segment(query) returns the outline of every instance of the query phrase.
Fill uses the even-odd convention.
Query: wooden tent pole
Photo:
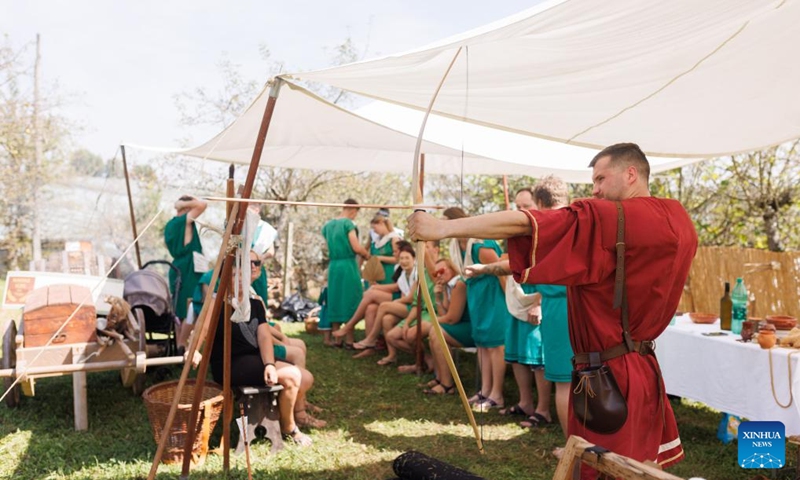
[[[127,192],[129,209],[134,242],[138,268],[141,270],[142,266],[139,243],[137,240],[138,236],[134,209],[132,199],[132,194],[129,180],[129,176],[126,159],[125,146],[121,145],[120,147],[123,165],[124,174]]]
[[[200,333],[192,340],[188,353],[189,360],[185,365],[177,389],[170,412],[163,429],[159,446],[148,476],[148,480],[154,480],[171,428],[180,398],[180,394],[189,372],[194,354],[199,344],[204,340],[205,332],[210,336],[216,328],[214,320],[219,315],[222,299],[228,287],[232,271],[232,262],[228,262],[221,268],[221,264],[228,250],[228,243],[231,235],[235,230],[237,235],[241,233],[241,221],[233,222],[231,217],[228,222],[226,233],[223,240],[211,284],[215,284],[221,269],[223,274],[220,283],[220,293],[214,300],[211,314],[210,325],[206,324],[208,300],[211,296],[213,289],[209,289],[200,318],[199,324],[194,326]],[[280,79],[275,79],[271,89],[269,98],[257,139],[243,197],[249,197],[251,192],[269,126],[275,106],[280,86],[282,82]],[[237,219],[244,216],[244,210],[240,211],[237,207],[234,211]],[[195,401],[193,407],[197,407],[199,402]],[[195,422],[197,417],[195,409]]]
[[[249,199],[251,195],[267,134],[282,81],[280,78],[274,78],[267,105],[263,116],[250,165],[241,197],[243,199]],[[204,355],[199,368],[190,417],[188,425],[192,426],[196,424],[207,372],[211,349],[215,333],[218,317],[213,317],[210,324],[212,328],[208,331],[208,339],[205,350],[207,354]],[[219,314],[220,306],[228,292],[230,285],[235,254],[235,248],[228,248],[226,260],[223,265],[223,273],[218,292],[214,302],[214,310]],[[181,477],[188,478],[191,459],[191,453],[195,434],[194,429],[190,428],[187,433],[184,451],[183,465]],[[232,234],[237,236],[241,234],[247,209],[245,205],[245,208],[239,208],[233,225]]]
[[[416,312],[417,318],[415,347],[416,355],[416,370],[418,375],[422,375],[424,371],[424,352],[422,340],[422,304],[423,300],[422,295],[422,283],[418,280],[417,285],[417,299]],[[420,198],[424,200],[424,177],[425,157],[425,153],[420,153],[419,160],[419,186]],[[423,271],[418,273],[418,279],[426,273]]]
[[[226,479],[230,468],[230,424],[232,420],[233,413],[232,409],[231,378],[231,325],[230,321],[231,313],[231,308],[230,303],[226,303],[224,309],[224,332],[223,373],[223,435],[222,439],[223,453],[223,469]],[[231,198],[234,194],[234,165],[229,166],[229,174],[226,187],[226,195]],[[232,218],[232,213],[234,204],[231,202],[226,203],[226,218]]]

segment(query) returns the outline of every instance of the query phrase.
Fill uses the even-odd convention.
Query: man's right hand
[[[444,221],[436,218],[426,212],[418,211],[407,217],[407,230],[409,237],[412,241],[426,241],[439,240],[445,237],[439,224]]]

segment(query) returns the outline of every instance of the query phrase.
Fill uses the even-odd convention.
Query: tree
[[[0,116],[3,120],[0,124],[0,178],[4,178],[0,185],[0,227],[4,231],[0,241],[0,247],[8,252],[8,263],[11,268],[25,267],[31,256],[31,240],[33,212],[36,207],[33,189],[42,187],[58,174],[63,164],[63,149],[67,135],[67,121],[53,112],[58,97],[52,93],[40,100],[40,119],[43,157],[40,165],[35,160],[34,127],[34,101],[30,86],[33,82],[30,43],[18,49],[13,48],[7,37],[0,51]]]
[[[86,176],[97,176],[103,174],[105,166],[102,157],[86,149],[80,149],[73,152],[70,157],[69,163],[71,168],[76,174]]]

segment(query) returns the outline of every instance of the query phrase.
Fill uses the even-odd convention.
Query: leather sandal
[[[426,389],[422,392],[427,395],[451,395],[455,394],[455,385],[447,386],[440,383],[430,389]]]
[[[295,423],[299,426],[310,428],[323,428],[327,425],[326,421],[315,418],[306,411],[295,411],[294,413]]]

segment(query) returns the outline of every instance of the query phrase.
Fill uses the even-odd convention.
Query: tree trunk
[[[770,206],[767,206],[763,214],[764,227],[767,240],[768,250],[778,252],[784,251],[784,248],[780,240],[778,229],[778,216],[774,209]]]

